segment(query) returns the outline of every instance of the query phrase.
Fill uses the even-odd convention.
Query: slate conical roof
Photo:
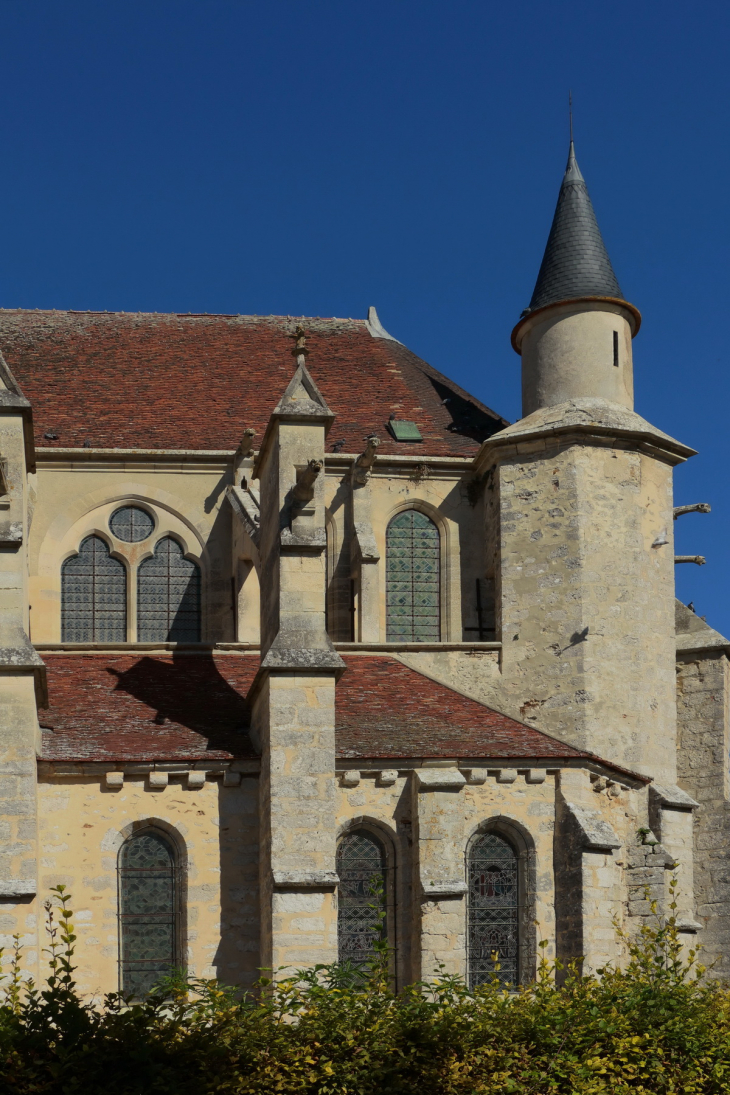
[[[576,161],[573,141],[571,139],[568,160],[547,244],[528,312],[556,302],[587,297],[608,297],[624,299],[601,235],[585,182]]]

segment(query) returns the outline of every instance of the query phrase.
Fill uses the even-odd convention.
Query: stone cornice
[[[475,470],[483,471],[499,449],[501,454],[527,455],[544,450],[551,443],[565,444],[576,443],[601,447],[624,447],[633,448],[674,466],[695,455],[696,451],[657,429],[630,409],[599,398],[575,399],[556,406],[543,408],[501,431],[485,441],[475,461]]]

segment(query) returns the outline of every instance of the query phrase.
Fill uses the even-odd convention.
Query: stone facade
[[[539,948],[591,971],[625,958],[615,925],[630,934],[667,903],[670,878],[677,878],[677,922],[689,945],[699,938],[720,977],[729,969],[728,641],[674,601],[672,468],[694,453],[634,414],[631,344],[641,317],[612,290],[546,299],[514,328],[513,344],[523,358],[524,418],[511,426],[390,338],[372,309],[367,321],[0,313],[0,545],[0,943],[20,933],[27,972],[43,977],[43,900],[59,882],[71,890],[79,938],[79,984],[93,997],[125,985],[129,967],[151,979],[155,963],[185,965],[193,975],[250,985],[262,970],[330,962],[374,941],[367,876],[357,854],[378,862],[378,907],[397,985],[447,970],[476,982],[501,945],[513,981],[534,977]],[[127,897],[128,849],[145,833],[157,842],[152,862],[170,895],[166,912],[138,910]],[[159,570],[153,610],[166,619],[156,641],[141,642],[140,570],[164,540],[175,543],[180,572]],[[64,567],[91,536],[117,577],[117,629],[110,641],[103,574],[90,573],[74,588]],[[413,510],[429,533],[428,550],[414,537],[401,558],[387,537],[391,521]],[[109,519],[124,507],[142,509],[146,532],[120,540]],[[156,915],[164,918],[165,958],[136,954]],[[562,245],[550,286],[579,284],[562,267],[583,238],[578,230]],[[86,640],[68,642],[61,626],[76,597]],[[130,403],[126,418],[110,400],[106,361]],[[182,640],[175,621],[184,608],[195,630]],[[563,186],[584,185],[574,160]],[[436,637],[422,642],[421,617]]]

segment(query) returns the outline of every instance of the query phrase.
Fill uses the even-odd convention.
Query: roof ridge
[[[369,321],[365,318],[328,316],[301,316],[286,314],[223,313],[209,312],[141,311],[79,309],[33,308],[12,308],[1,306],[0,314],[53,315],[104,316],[115,317],[124,316],[165,317],[183,319],[219,319],[284,320],[297,323],[309,321],[350,324],[367,327]]]

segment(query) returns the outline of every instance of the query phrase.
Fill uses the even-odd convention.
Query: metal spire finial
[[[573,121],[572,98],[572,90],[569,90],[569,121],[570,143],[573,144]]]

